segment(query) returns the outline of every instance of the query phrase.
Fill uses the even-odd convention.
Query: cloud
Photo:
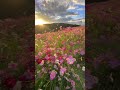
[[[50,15],[53,16],[61,15],[72,14],[70,12],[66,12],[66,10],[67,10],[69,6],[67,2],[61,2],[61,3],[57,0],[45,0],[47,1],[39,2],[40,3],[39,5],[36,1],[37,5],[36,3],[36,9],[43,13],[44,14]]]
[[[73,0],[74,3],[77,4],[81,5],[85,5],[85,0]]]
[[[85,18],[80,19],[72,20],[68,21],[69,24],[74,24],[81,25],[85,25]]]
[[[83,11],[84,10],[85,12],[85,8],[79,8],[76,10]]]
[[[79,14],[78,11],[83,10],[84,10],[84,7],[78,7],[80,6],[84,6],[85,4],[85,0],[35,0],[35,11],[37,12],[36,15],[36,19],[38,15],[40,17],[41,17],[45,20],[49,20],[53,22],[67,22],[73,19],[73,17],[78,16],[79,16],[80,12]]]

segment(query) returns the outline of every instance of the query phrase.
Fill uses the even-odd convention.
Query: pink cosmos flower
[[[74,42],[70,42],[70,45],[73,46],[74,44]]]
[[[49,48],[47,48],[46,53],[47,54],[51,53],[53,51]]]
[[[75,87],[75,81],[71,80],[68,81],[71,83],[72,87]]]
[[[66,47],[64,47],[60,49],[63,51],[66,51]]]
[[[77,60],[71,56],[70,56],[66,59],[68,64],[72,64]]]
[[[50,60],[50,55],[46,55],[45,58],[46,60]]]
[[[38,56],[42,56],[42,52],[40,52],[39,51]]]
[[[66,59],[67,58],[67,54],[64,54],[63,57],[63,59]]]
[[[17,67],[17,63],[15,63],[12,61],[8,64],[8,68],[11,69],[16,69]]]
[[[60,64],[62,64],[64,61],[63,56],[59,56],[58,59]]]
[[[40,59],[39,58],[36,54],[35,59],[36,60]]]
[[[60,75],[63,76],[67,69],[62,67],[60,69]]]
[[[57,72],[54,70],[53,69],[50,73],[50,80],[53,80],[56,76]]]
[[[54,63],[55,61],[55,56],[51,56],[50,59],[51,57],[51,63]]]
[[[75,56],[78,52],[77,48],[75,51],[74,49],[74,54]]]
[[[36,38],[38,39],[41,38],[41,34],[36,34]]]
[[[85,50],[81,50],[80,53],[81,55],[85,55]]]

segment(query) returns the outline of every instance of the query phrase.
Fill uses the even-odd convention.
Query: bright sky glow
[[[41,25],[49,23],[41,19],[36,19],[35,21],[35,25]]]

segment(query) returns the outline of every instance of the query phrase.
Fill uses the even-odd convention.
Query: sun
[[[49,22],[44,21],[46,20],[40,19],[36,19],[35,21],[35,25],[42,25],[47,23]]]

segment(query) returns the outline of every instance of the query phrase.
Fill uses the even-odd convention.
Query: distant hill
[[[51,24],[44,24],[43,26],[39,25],[36,25],[35,28],[35,33],[40,33],[51,32],[56,31],[60,29],[60,27],[64,28],[69,27],[76,27],[80,25],[67,24],[65,23],[53,23]]]

